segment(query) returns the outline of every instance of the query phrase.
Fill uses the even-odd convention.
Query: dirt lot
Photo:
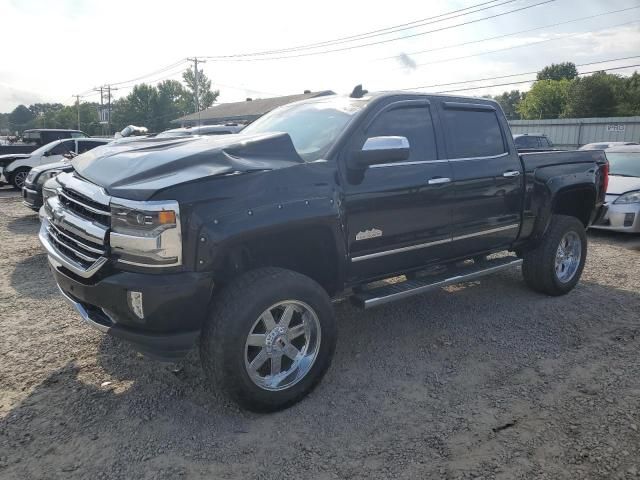
[[[56,291],[36,237],[38,219],[10,192],[2,191],[0,203],[0,479],[68,478],[115,479],[322,478],[502,478],[637,478],[640,471],[640,238],[591,232],[588,263],[580,287],[564,298],[547,298],[527,290],[518,271],[506,272],[365,313],[345,303],[336,305],[341,334],[333,366],[318,389],[303,402],[286,411],[265,416],[243,412],[219,398],[198,367],[196,354],[179,366],[150,361],[124,345],[87,328]]]

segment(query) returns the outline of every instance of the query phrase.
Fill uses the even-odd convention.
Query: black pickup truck
[[[331,300],[347,297],[364,309],[521,264],[525,281],[532,289],[550,295],[567,294],[580,279],[587,252],[585,229],[603,210],[609,166],[602,151],[518,154],[501,108],[492,100],[403,93],[355,94],[302,101],[273,110],[238,134],[204,138],[152,138],[90,151],[73,159],[74,172],[61,174],[45,183],[40,235],[59,289],[92,327],[133,343],[141,351],[163,358],[179,358],[199,342],[202,363],[208,377],[244,407],[264,411],[279,409],[298,401],[319,382],[331,363],[337,332]]]

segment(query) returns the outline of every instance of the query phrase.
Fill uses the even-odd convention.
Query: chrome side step
[[[505,269],[521,265],[523,260],[510,256],[488,260],[481,264],[474,264],[467,267],[458,268],[453,271],[449,270],[443,273],[374,288],[357,293],[351,297],[352,302],[359,307],[366,309],[426,292],[450,285],[471,280]]]

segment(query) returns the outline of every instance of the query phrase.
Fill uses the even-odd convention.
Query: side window
[[[65,141],[60,143],[51,149],[50,152],[51,155],[62,155],[70,151],[75,152],[75,143],[72,139],[68,141]]]
[[[496,112],[492,110],[469,110],[453,108],[444,108],[443,113],[444,130],[446,134],[448,154],[450,158],[468,158],[500,155],[506,151]]]
[[[550,148],[551,146],[550,142],[547,137],[540,137],[540,142],[541,148]]]
[[[104,143],[92,141],[78,141],[78,154],[80,154],[90,150],[104,144]]]
[[[408,161],[415,161],[432,160],[437,158],[436,143],[433,124],[429,108],[425,107],[399,107],[382,113],[376,117],[365,133],[365,138],[380,136],[403,136],[408,139],[410,146],[410,156]]]
[[[88,138],[86,137],[88,136],[81,132],[71,132],[71,138]]]

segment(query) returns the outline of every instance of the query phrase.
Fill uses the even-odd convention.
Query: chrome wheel
[[[19,171],[15,174],[14,179],[14,184],[16,188],[21,189],[24,185],[29,172],[27,171]]]
[[[582,245],[579,235],[573,231],[568,231],[562,238],[556,252],[555,265],[556,276],[560,282],[567,283],[575,276],[580,264],[582,253]]]
[[[317,314],[308,304],[294,300],[286,300],[273,305],[264,311],[250,329],[245,345],[245,368],[253,383],[264,390],[275,391],[286,389],[301,381],[312,367],[318,354],[321,338],[321,329]]]

